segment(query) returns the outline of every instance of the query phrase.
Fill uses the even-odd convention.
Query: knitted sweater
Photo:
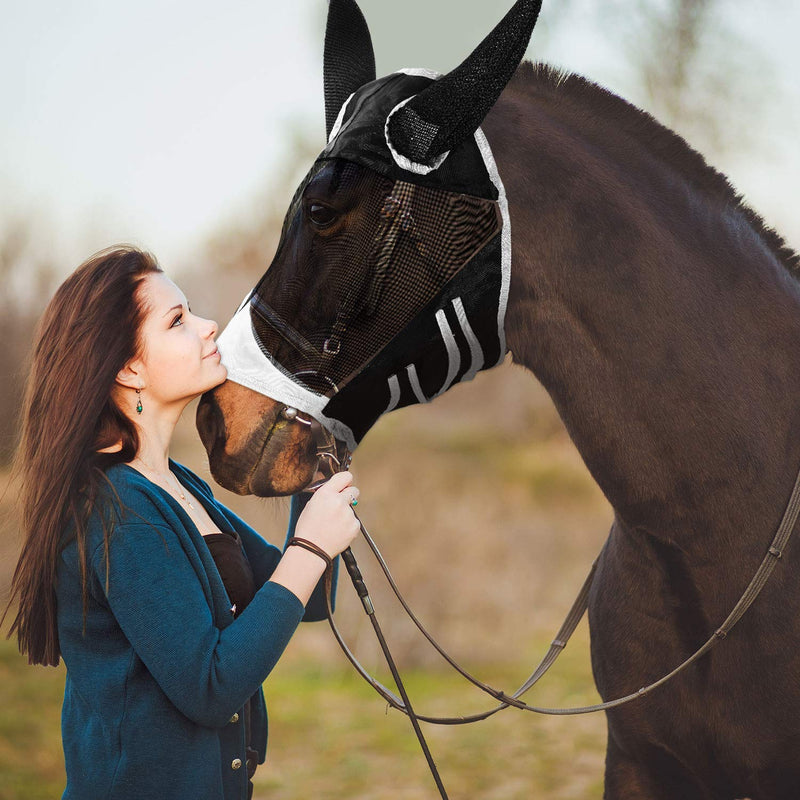
[[[235,531],[240,536],[259,591],[246,609],[234,621],[230,602],[208,548],[193,522],[173,497],[126,464],[113,466],[106,473],[116,492],[108,565],[105,558],[100,510],[93,512],[88,525],[89,583],[85,620],[77,548],[74,539],[61,552],[57,582],[58,626],[61,650],[67,671],[61,727],[68,783],[62,800],[243,800],[248,796],[243,705],[255,694],[252,740],[262,762],[266,754],[267,718],[261,685],[278,660],[305,612],[302,604],[290,590],[268,580],[282,554],[214,498],[207,484],[187,469],[171,461],[171,467],[183,485],[193,493],[222,531]],[[309,604],[308,619],[324,617],[324,594],[320,585]],[[290,531],[299,513],[299,504],[293,501]]]

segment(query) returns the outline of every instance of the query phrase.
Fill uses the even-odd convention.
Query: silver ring
[[[351,495],[351,497],[349,505],[354,508],[358,505],[358,500],[355,495]]]

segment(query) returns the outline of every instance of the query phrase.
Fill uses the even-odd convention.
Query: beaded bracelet
[[[287,547],[292,546],[298,546],[313,553],[325,561],[327,568],[331,568],[333,564],[333,561],[329,555],[320,547],[316,544],[306,539],[298,537],[293,537],[288,540]]]

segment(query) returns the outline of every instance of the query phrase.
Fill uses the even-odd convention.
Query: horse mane
[[[555,104],[572,103],[584,113],[589,110],[600,118],[613,121],[622,133],[633,139],[648,152],[674,169],[693,187],[726,208],[732,208],[743,216],[745,220],[779,262],[796,277],[800,277],[800,255],[793,250],[776,230],[768,225],[760,215],[745,203],[743,195],[735,190],[726,176],[708,164],[703,156],[695,150],[680,136],[644,111],[599,85],[581,76],[541,63],[534,64],[525,60],[507,85],[510,90],[540,98],[544,97]]]

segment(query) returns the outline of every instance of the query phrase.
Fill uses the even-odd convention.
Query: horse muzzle
[[[284,405],[231,381],[228,381],[203,395],[197,410],[196,425],[208,455],[212,476],[222,487],[241,495],[253,494],[264,497],[289,495],[300,491],[314,479],[317,465],[317,444],[310,426],[297,424],[283,415]]]

